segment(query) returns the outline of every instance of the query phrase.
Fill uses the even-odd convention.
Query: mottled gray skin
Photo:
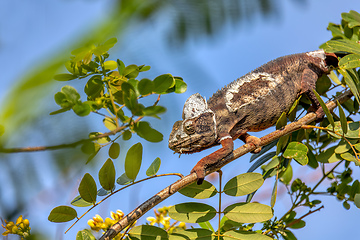
[[[199,179],[198,183],[201,183],[204,176],[205,167],[216,162],[231,153],[233,149],[233,140],[239,138],[248,143],[259,144],[259,140],[246,133],[250,131],[260,131],[274,125],[283,112],[288,112],[296,99],[302,94],[306,94],[312,102],[313,109],[317,110],[320,106],[312,90],[315,89],[317,79],[324,74],[328,74],[333,67],[337,67],[338,60],[335,54],[329,54],[321,50],[311,52],[284,56],[269,62],[229,84],[214,94],[207,102],[198,94],[193,95],[185,102],[183,113],[183,120],[175,123],[169,139],[169,148],[178,153],[193,153],[222,143],[222,148],[199,161],[192,171],[197,173]]]

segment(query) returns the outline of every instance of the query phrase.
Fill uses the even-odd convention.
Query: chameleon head
[[[190,153],[200,151],[210,146],[215,142],[217,138],[216,131],[216,124],[215,115],[213,111],[208,107],[205,99],[198,93],[197,93],[190,96],[187,100],[184,105],[182,117],[184,120],[175,122],[171,133],[169,139],[169,148],[173,150],[177,153]]]

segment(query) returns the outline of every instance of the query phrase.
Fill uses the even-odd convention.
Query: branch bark
[[[136,208],[126,216],[116,223],[103,234],[99,240],[111,240],[127,226],[133,223],[148,211],[169,197],[173,194],[197,180],[196,173],[192,173],[175,182],[159,192]],[[303,125],[307,125],[316,120],[316,113],[310,112],[296,122],[291,123],[283,128],[268,134],[261,138],[260,146],[264,146],[281,137],[300,129]],[[223,159],[216,164],[209,166],[206,170],[206,175],[207,175],[220,169],[227,164],[251,151],[255,150],[257,147],[253,145],[246,144],[234,150],[233,153]],[[331,111],[337,106],[336,101],[342,103],[348,100],[352,95],[351,91],[348,90],[331,101],[326,104],[327,108]]]

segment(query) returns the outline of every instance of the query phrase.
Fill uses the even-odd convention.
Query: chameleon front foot
[[[197,176],[197,185],[201,185],[203,183],[205,176],[205,170],[204,166],[200,166],[196,165],[191,171],[191,173],[195,172]]]

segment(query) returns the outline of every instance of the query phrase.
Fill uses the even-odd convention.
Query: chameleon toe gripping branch
[[[290,55],[278,58],[269,62],[249,73],[239,78],[215,93],[208,101],[198,93],[191,95],[184,104],[182,116],[183,120],[175,122],[169,140],[169,148],[178,153],[194,153],[221,144],[221,148],[200,160],[191,171],[197,173],[198,184],[202,183],[205,176],[205,171],[207,167],[216,163],[233,152],[233,140],[239,138],[247,144],[251,144],[258,148],[254,152],[259,152],[260,139],[249,135],[248,132],[260,131],[274,125],[283,112],[288,112],[293,104],[300,95],[305,94],[310,100],[312,104],[311,109],[315,111],[318,118],[321,118],[324,114],[314,93],[316,82],[322,75],[330,73],[333,68],[338,66],[338,56],[333,53],[327,53],[322,50]]]

